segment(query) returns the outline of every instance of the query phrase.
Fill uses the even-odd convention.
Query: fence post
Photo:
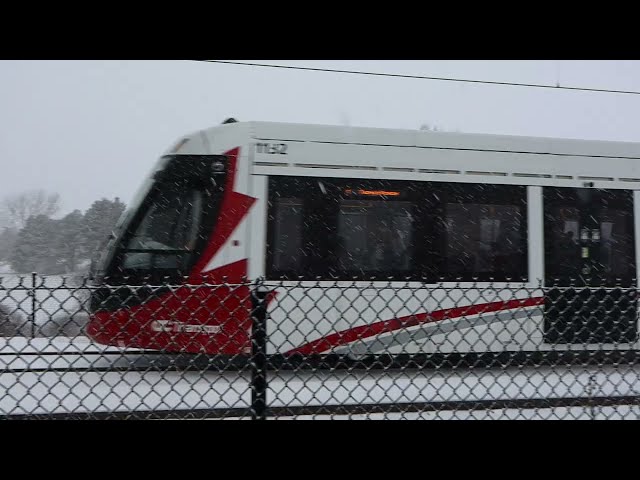
[[[594,393],[597,385],[596,384],[597,379],[595,374],[589,375],[589,381],[587,386],[587,390],[589,401],[589,412],[591,421],[596,419],[595,407],[593,397],[595,396]]]
[[[31,338],[35,338],[36,328],[36,281],[37,273],[32,271],[32,287],[31,296],[32,304],[31,327]]]
[[[257,286],[251,291],[252,309],[251,352],[251,402],[252,420],[266,420],[267,401],[266,397],[267,387],[267,341],[266,320],[267,316],[266,301],[267,291]]]

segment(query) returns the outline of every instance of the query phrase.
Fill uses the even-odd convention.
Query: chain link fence
[[[5,275],[0,282],[0,418],[82,418],[389,419],[640,419],[637,288],[575,286],[547,288],[515,283],[450,283],[434,284],[368,281],[267,281],[232,284],[189,284],[95,285],[85,277],[31,276]]]

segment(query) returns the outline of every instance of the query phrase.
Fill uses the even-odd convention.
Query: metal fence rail
[[[0,417],[41,419],[202,418],[290,419],[325,418],[453,419],[480,418],[640,419],[640,382],[637,289],[583,284],[549,288],[527,283],[426,283],[389,281],[265,281],[234,284],[181,283],[94,284],[84,277],[4,276],[0,281]]]

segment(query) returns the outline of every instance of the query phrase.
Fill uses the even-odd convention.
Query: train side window
[[[309,259],[307,254],[309,249],[314,250],[314,245],[310,245],[308,241],[308,227],[311,203],[310,180],[304,177],[273,176],[269,178],[268,189],[267,256],[266,273],[269,278],[283,278],[294,279],[305,278],[309,276]]]
[[[334,239],[329,248],[329,276],[336,278],[386,281],[391,279],[400,280],[409,280],[418,279],[420,272],[420,265],[415,247],[420,232],[417,227],[419,223],[417,205],[420,200],[421,190],[415,182],[365,179],[333,179],[331,183],[336,201],[331,203],[333,210],[327,219]]]
[[[547,285],[572,285],[576,282],[587,282],[592,285],[633,285],[635,276],[635,252],[633,198],[632,192],[623,190],[603,190],[583,188],[562,188],[546,187],[544,191],[545,211],[545,268]]]
[[[367,276],[385,278],[411,271],[413,266],[412,257],[413,225],[412,203],[404,201],[388,202],[382,197],[364,200],[341,199],[337,227],[336,270],[349,277]]]
[[[267,262],[267,277],[274,278],[317,280],[358,279],[370,280],[413,279],[419,276],[421,263],[414,249],[414,242],[421,233],[416,206],[421,191],[411,182],[380,180],[277,176],[269,179],[269,200]]]
[[[447,281],[526,281],[528,275],[527,266],[527,242],[526,191],[525,187],[504,185],[481,185],[443,184],[438,187],[440,201],[434,210],[434,224],[437,225],[434,239],[436,274],[440,279]]]
[[[302,247],[303,237],[303,200],[299,198],[277,198],[274,202],[274,226],[275,232],[273,246],[273,269],[282,272],[301,272],[303,265],[302,259],[303,255]]]

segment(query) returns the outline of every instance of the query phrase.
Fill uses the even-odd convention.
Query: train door
[[[637,324],[637,306],[635,286],[636,260],[633,213],[633,192],[620,190],[601,190],[589,188],[544,188],[545,274],[544,338],[546,343],[623,343],[636,341],[638,333]]]

